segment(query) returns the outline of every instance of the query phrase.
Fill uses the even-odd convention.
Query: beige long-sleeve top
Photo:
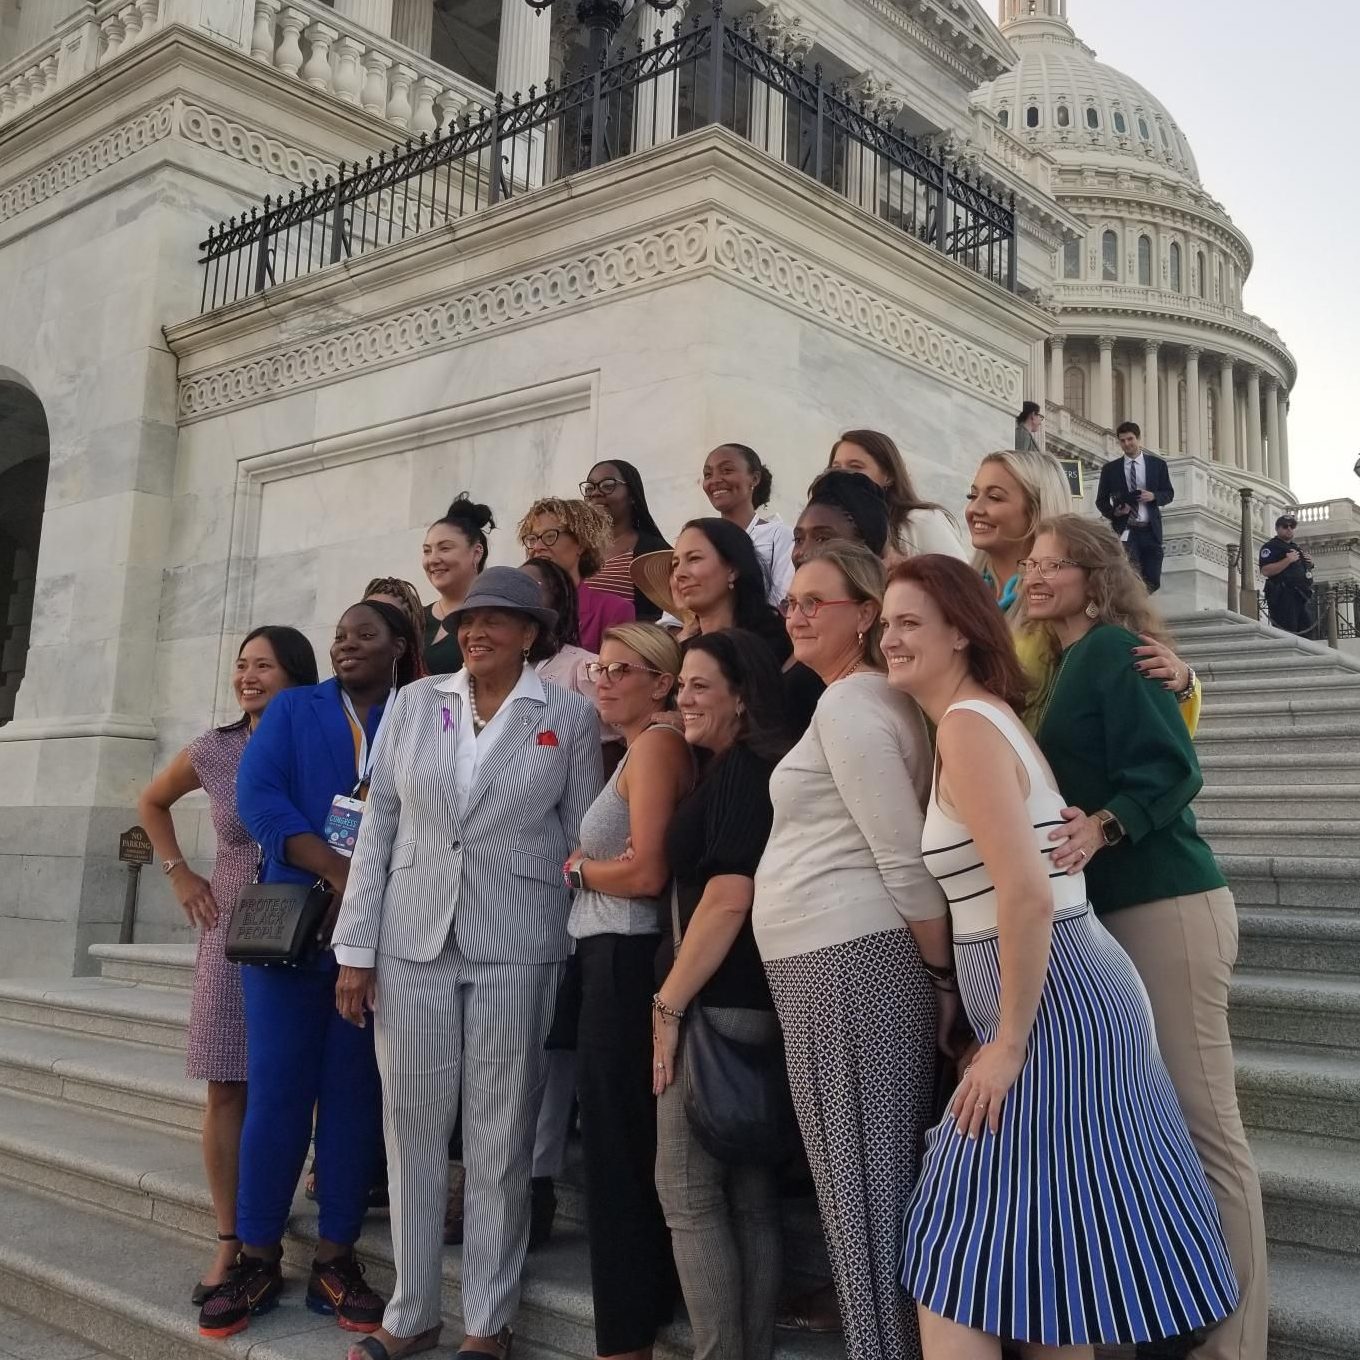
[[[924,717],[912,701],[892,689],[883,675],[863,671],[831,685],[822,696],[807,732],[776,768],[769,785],[774,808],[773,827],[756,878],[752,923],[762,959],[790,958],[947,913],[946,899],[921,859],[921,836],[932,771],[932,753]]]

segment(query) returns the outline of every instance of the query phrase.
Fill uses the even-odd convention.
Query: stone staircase
[[[1239,905],[1241,944],[1232,1015],[1242,1104],[1265,1186],[1273,1289],[1271,1360],[1360,1360],[1360,802],[1360,663],[1224,613],[1174,619],[1178,645],[1205,678],[1206,705],[1197,745],[1207,781],[1196,810],[1230,877]],[[199,1338],[186,1296],[214,1233],[196,1140],[203,1089],[182,1076],[191,953],[184,945],[95,946],[102,976],[45,983],[0,982],[0,1304],[57,1326],[125,1359],[229,1355],[260,1360],[337,1360],[345,1340],[333,1324],[302,1309],[300,1279],[315,1241],[315,1211],[299,1198],[285,1246],[292,1282],[281,1307],[224,1344]],[[516,1344],[519,1360],[560,1360],[593,1354],[590,1301],[579,1192],[569,1183],[561,1193],[560,1229],[551,1247],[530,1259]],[[825,1267],[814,1210],[806,1201],[790,1206],[789,1263],[794,1275],[819,1275]],[[368,1223],[359,1248],[379,1289],[391,1285],[391,1246],[385,1220]],[[779,1337],[779,1360],[828,1360],[843,1353],[838,1339]],[[458,1337],[458,1251],[444,1256],[445,1357]],[[658,1348],[658,1360],[683,1360],[692,1353],[688,1328],[677,1322]]]

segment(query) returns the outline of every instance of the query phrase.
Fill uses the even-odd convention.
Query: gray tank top
[[[569,917],[568,930],[573,939],[580,939],[604,934],[641,935],[661,933],[662,898],[650,897],[627,898],[586,889],[576,894]],[[618,791],[618,782],[629,758],[626,753],[613,777],[605,786],[582,818],[580,829],[581,849],[587,858],[599,860],[614,859],[625,851],[630,835],[629,805]]]

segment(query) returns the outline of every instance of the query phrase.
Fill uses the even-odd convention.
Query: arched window
[[[1167,133],[1165,127],[1159,123],[1158,127],[1161,143],[1164,149],[1170,152],[1170,145]]]
[[[1086,110],[1086,121],[1088,128],[1095,130],[1099,128],[1099,111],[1093,106],[1088,106]]]
[[[1140,235],[1137,248],[1137,272],[1139,286],[1150,287],[1152,283],[1152,247],[1150,238],[1146,235]]]
[[[1067,105],[1063,104],[1058,104],[1056,111],[1056,118],[1057,126],[1061,128],[1067,128],[1070,124],[1070,111]]]
[[[1074,237],[1064,241],[1063,254],[1063,279],[1080,279],[1081,269],[1082,239]]]
[[[1141,139],[1147,143],[1150,139],[1150,131],[1146,119],[1140,116],[1138,120],[1138,128]]]
[[[1102,280],[1107,281],[1119,281],[1119,245],[1117,233],[1112,230],[1106,230],[1102,236]]]
[[[1216,259],[1214,265],[1214,301],[1221,301],[1223,296],[1222,277],[1222,264],[1221,259]]]
[[[1177,401],[1178,450],[1183,453],[1187,451],[1188,443],[1188,391],[1186,381],[1182,379],[1178,382]]]
[[[1206,259],[1203,251],[1197,251],[1196,256],[1197,291],[1199,298],[1204,299],[1206,292]]]
[[[1026,108],[1025,121],[1026,127],[1033,129],[1039,126],[1039,108],[1035,105],[1031,105]]]
[[[1119,111],[1115,111],[1113,115],[1113,123],[1114,129],[1117,134],[1123,135],[1127,133],[1127,125],[1125,117],[1123,113]]]
[[[1213,461],[1219,461],[1218,418],[1218,392],[1212,383],[1207,389],[1206,411],[1207,419],[1207,432],[1206,451]]]
[[[1076,365],[1067,367],[1064,373],[1064,381],[1063,404],[1077,416],[1085,418],[1087,413],[1086,390],[1086,375],[1084,369]]]
[[[1172,290],[1178,293],[1182,291],[1182,256],[1180,244],[1172,241],[1169,251],[1169,263],[1170,283]]]
[[[1001,108],[997,115],[999,124],[1003,128],[1008,128],[1009,122],[1009,111],[1005,108]]]
[[[1125,376],[1122,369],[1116,368],[1113,372],[1113,420],[1116,425],[1131,417],[1127,407]]]

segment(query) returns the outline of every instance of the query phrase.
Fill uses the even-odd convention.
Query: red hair
[[[913,582],[929,595],[949,626],[961,633],[968,643],[967,656],[969,672],[979,684],[1018,713],[1023,713],[1032,687],[1017,657],[1012,634],[994,597],[974,568],[952,557],[936,554],[909,557],[892,568],[887,577],[887,586],[900,582]]]

